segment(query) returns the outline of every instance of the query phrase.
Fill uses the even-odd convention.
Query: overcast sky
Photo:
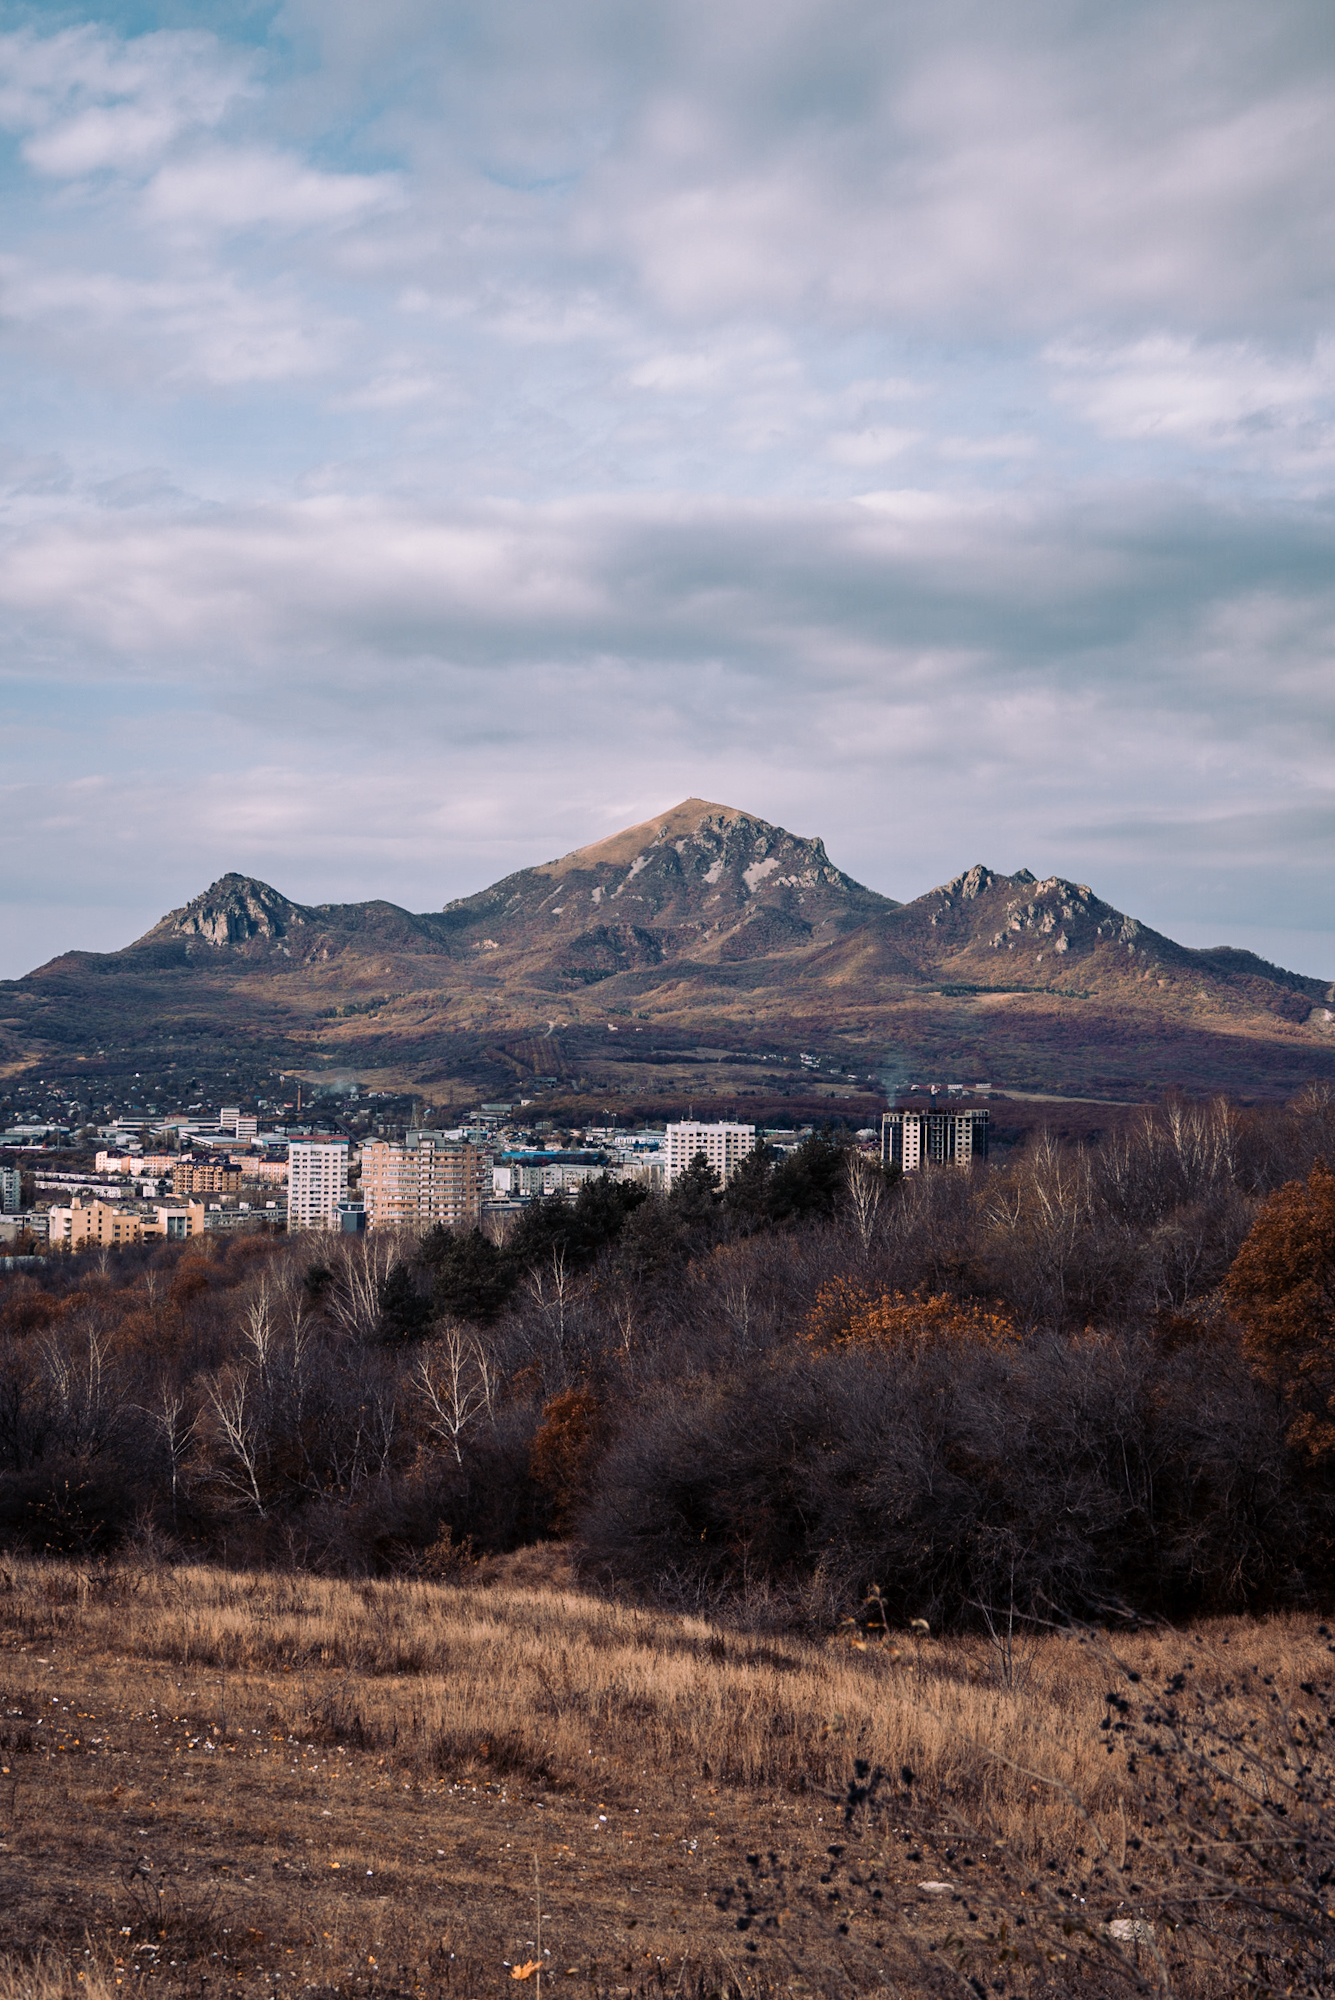
[[[255,874],[302,901],[386,897],[425,909],[698,793],[825,839],[833,859],[877,890],[908,899],[974,863],[1068,875],[1187,943],[1233,942],[1334,977],[1335,14],[1328,1],[1097,0],[309,0],[146,5],[0,8],[0,973],[18,974],[64,947],[118,947],[229,868]]]

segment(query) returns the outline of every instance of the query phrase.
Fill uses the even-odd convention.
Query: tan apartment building
[[[239,1192],[242,1179],[242,1169],[225,1158],[219,1160],[184,1158],[172,1168],[171,1191],[175,1197],[203,1194],[235,1194]]]
[[[883,1166],[897,1166],[905,1173],[915,1172],[928,1163],[968,1166],[974,1161],[988,1159],[989,1112],[985,1110],[937,1111],[911,1109],[885,1112],[882,1117],[881,1156]]]
[[[182,1207],[158,1207],[148,1210],[95,1200],[87,1204],[75,1200],[67,1206],[53,1206],[48,1212],[50,1246],[74,1250],[91,1247],[118,1247],[146,1240],[184,1238],[205,1232],[207,1212],[204,1203],[192,1201]]]
[[[164,1153],[124,1153],[102,1150],[95,1154],[95,1169],[96,1173],[138,1178],[143,1177],[160,1178],[170,1172],[177,1162],[177,1155]]]
[[[480,1222],[484,1187],[484,1160],[478,1148],[467,1142],[446,1139],[438,1133],[410,1130],[402,1144],[378,1140],[363,1147],[361,1188],[368,1228],[399,1228],[422,1230],[440,1224],[471,1226]],[[486,1171],[486,1194],[490,1194],[490,1171]]]

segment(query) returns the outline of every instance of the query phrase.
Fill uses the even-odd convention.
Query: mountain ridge
[[[1274,966],[1237,947],[1186,948],[1064,877],[994,871],[980,862],[905,904],[864,886],[831,862],[823,844],[718,802],[697,799],[419,914],[384,900],[303,906],[256,877],[230,872],[114,954],[67,953],[0,989],[5,1064],[118,1049],[200,1045],[211,1035],[293,1067],[340,1064],[429,1086],[567,1067],[624,1090],[649,1077],[646,1048],[727,1042],[741,1062],[791,1059],[815,1042],[864,1078],[924,1064],[1027,1088],[1041,1082],[1142,1094],[1170,1086],[1281,1091],[1313,1077],[1335,1077],[1335,1028],[1327,983]]]

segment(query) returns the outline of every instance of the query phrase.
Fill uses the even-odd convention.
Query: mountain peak
[[[656,817],[579,848],[556,861],[542,865],[543,872],[564,871],[570,867],[628,866],[642,852],[650,847],[694,835],[706,827],[716,830],[747,820],[751,817],[735,808],[697,798],[690,798]]]
[[[183,907],[168,913],[147,935],[151,938],[200,938],[216,946],[245,943],[255,938],[274,940],[284,937],[290,929],[307,921],[306,911],[266,883],[230,871]]]
[[[475,896],[445,906],[456,936],[468,925],[485,925],[488,934],[470,948],[539,953],[556,968],[556,976],[586,983],[609,959],[667,960],[763,956],[831,938],[897,905],[845,876],[830,860],[820,839],[800,836],[725,804],[692,797],[666,812],[549,862],[521,871]]]

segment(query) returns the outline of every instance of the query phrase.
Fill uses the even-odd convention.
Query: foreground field
[[[345,1582],[195,1569],[93,1569],[10,1561],[0,1574],[0,1948],[20,1959],[46,1947],[45,1981],[197,1990],[490,1993],[555,1977],[568,1991],[1055,1992],[1163,1988],[1195,1993],[1285,1989],[1273,1914],[1252,1920],[1245,1884],[1216,1895],[1214,1866],[1168,1878],[1154,1858],[1156,1810],[1142,1780],[1108,1744],[1123,1685],[1162,1686],[1188,1662],[1218,1714],[1254,1727],[1252,1688],[1291,1722],[1330,1665],[1324,1636],[1294,1621],[1219,1624],[1203,1637],[1141,1632],[1118,1641],[1120,1667],[1095,1636],[1044,1636],[1028,1648],[926,1637],[817,1643],[726,1631],[703,1620],[613,1605],[570,1587],[543,1556],[528,1556],[492,1585]],[[851,1777],[879,1768],[885,1810],[845,1809]],[[1264,1782],[1284,1785],[1282,1744]]]

